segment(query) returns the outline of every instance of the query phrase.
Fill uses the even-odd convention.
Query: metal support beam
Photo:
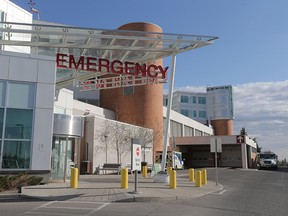
[[[161,170],[164,171],[166,166],[167,152],[169,143],[169,139],[170,121],[170,113],[172,105],[172,100],[174,88],[175,71],[176,65],[176,53],[173,53],[172,57],[171,68],[170,82],[169,89],[168,98],[168,102],[166,116],[165,127],[164,142],[162,156],[162,161]]]

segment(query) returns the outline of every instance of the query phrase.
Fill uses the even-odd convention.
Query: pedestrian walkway
[[[200,187],[195,187],[195,183],[188,180],[188,175],[177,176],[177,189],[170,189],[168,184],[162,183],[155,183],[152,178],[144,178],[138,174],[138,186],[136,192],[135,190],[134,175],[129,175],[129,189],[121,189],[120,184],[120,175],[81,175],[79,180],[78,189],[70,188],[69,181],[65,182],[67,183],[60,182],[34,186],[24,187],[21,192],[22,196],[32,197],[47,200],[68,201],[95,202],[141,202],[161,201],[185,199],[198,197],[221,190],[223,189],[221,185],[216,186],[215,182],[208,181],[208,183],[199,188]]]

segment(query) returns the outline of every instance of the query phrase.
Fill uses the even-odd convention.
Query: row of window
[[[194,110],[194,111],[187,110],[183,109],[181,109],[181,114],[191,118],[198,118],[196,117],[203,118],[207,118],[207,112],[205,111],[198,111],[198,115],[197,116],[197,111]]]
[[[35,85],[28,83],[14,82],[0,81],[0,162],[2,169],[30,169],[31,147],[32,131],[33,119],[35,103]]]
[[[205,105],[206,103],[206,97],[201,97],[191,96],[189,101],[189,96],[185,95],[181,95],[180,98],[180,102],[183,103],[191,103],[196,104],[197,102],[197,98],[198,100],[198,104],[202,104]]]
[[[191,127],[184,125],[184,135],[182,129],[182,124],[171,120],[170,134],[173,136],[177,137],[181,137],[186,136],[184,137],[193,136],[210,136],[209,134],[205,133],[200,130],[195,129]]]

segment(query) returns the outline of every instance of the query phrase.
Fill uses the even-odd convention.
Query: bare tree
[[[139,139],[142,145],[143,155],[143,160],[146,161],[146,150],[148,149],[152,149],[153,145],[153,131],[149,129],[140,127],[136,130],[135,135],[135,137]]]
[[[132,135],[133,137],[132,130],[127,124],[116,122],[115,123],[113,126],[113,140],[115,143],[116,144],[111,146],[116,150],[117,159],[117,163],[121,163],[122,159],[122,157],[126,156],[130,151],[131,145],[130,147],[130,142]]]
[[[108,147],[109,141],[114,138],[113,130],[112,132],[111,129],[111,123],[108,122],[108,120],[105,120],[104,124],[103,122],[103,127],[98,131],[96,135],[99,141],[99,145],[96,145],[96,151],[98,151],[98,150],[104,153],[105,155],[105,161],[107,164],[108,160]]]

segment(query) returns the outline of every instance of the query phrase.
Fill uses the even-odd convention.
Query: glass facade
[[[210,119],[214,120],[215,119],[233,119],[234,116],[233,111],[233,101],[232,86],[219,86],[215,87],[211,87],[207,88],[207,98],[209,106],[208,114]]]
[[[31,160],[31,142],[33,130],[33,121],[35,102],[35,84],[18,82],[4,81],[0,81],[0,142],[1,146],[0,150],[0,155],[1,169],[29,169]]]

